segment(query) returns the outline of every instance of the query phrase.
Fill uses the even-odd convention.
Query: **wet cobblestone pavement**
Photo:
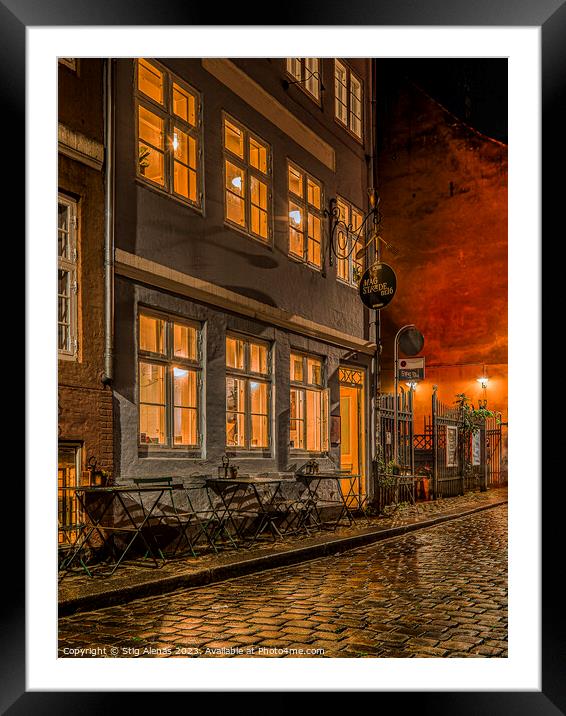
[[[507,657],[507,505],[501,505],[469,516],[358,549],[285,568],[279,568],[199,588],[179,590],[165,595],[135,600],[126,604],[68,616],[59,619],[59,656],[64,657],[208,657],[212,656],[275,657]]]

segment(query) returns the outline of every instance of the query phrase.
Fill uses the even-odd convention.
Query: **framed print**
[[[412,699],[444,713],[555,713],[566,708],[560,665],[562,619],[552,587],[545,591],[544,618],[539,615],[540,495],[538,400],[525,421],[520,404],[525,374],[534,379],[538,399],[539,143],[539,81],[545,130],[562,117],[566,12],[558,0],[539,3],[482,3],[471,13],[465,3],[431,3],[427,8],[351,6],[348,11],[317,6],[323,21],[308,8],[293,20],[298,26],[208,25],[208,13],[167,2],[157,13],[151,4],[77,8],[65,0],[50,8],[22,0],[5,0],[0,7],[6,114],[12,127],[6,151],[12,167],[26,167],[26,200],[12,192],[9,205],[23,205],[27,226],[26,481],[9,479],[20,514],[26,511],[26,541],[12,534],[6,556],[13,598],[3,617],[3,712],[28,714],[47,710],[101,710],[109,700],[103,691],[380,691],[379,697]],[[169,480],[156,489],[172,495],[188,471],[229,475],[211,511],[189,505],[182,514],[199,514],[203,544],[242,538],[220,494],[230,479],[246,481],[252,471],[261,472],[265,494],[279,494],[278,474],[310,464],[308,485],[334,467],[341,477],[328,493],[347,491],[346,508],[369,501],[378,491],[363,486],[377,468],[380,425],[372,412],[380,399],[371,362],[376,360],[375,328],[332,317],[358,299],[356,282],[371,234],[358,245],[369,199],[356,195],[360,172],[367,169],[375,119],[370,99],[383,77],[365,72],[362,59],[497,58],[509,64],[509,419],[504,421],[510,500],[509,583],[509,656],[486,659],[407,659],[358,651],[359,659],[273,660],[133,659],[141,654],[121,651],[119,659],[57,653],[57,616],[73,617],[59,601],[54,567],[65,539],[71,545],[63,564],[91,565],[79,548],[86,518],[93,520],[88,489],[115,491],[117,504],[129,490],[140,495],[143,515],[135,527],[138,541],[146,539],[142,527],[166,524],[150,494],[167,464]],[[412,218],[427,221],[470,192],[448,160],[440,205],[428,211],[420,204],[419,185],[395,199]],[[450,277],[435,269],[421,281],[421,302],[433,294],[424,284],[454,292],[454,320],[464,322],[469,266],[455,252]],[[404,402],[383,426],[383,467],[423,477],[402,451],[410,437],[392,441],[393,421],[421,399],[413,386],[403,387]],[[70,132],[63,102],[81,81],[101,87],[98,111]],[[93,418],[91,434],[80,435],[66,402],[84,365],[98,384],[80,399]],[[233,616],[234,574],[228,571],[198,619]],[[384,253],[411,224],[399,220],[393,237],[394,199],[382,197]],[[113,237],[92,261],[100,275],[87,286],[84,271],[92,257],[82,250],[94,234]],[[286,528],[272,517],[260,490],[256,540]],[[59,254],[51,277],[48,244],[56,192]],[[560,130],[543,149],[546,172],[558,163],[564,141]],[[446,467],[458,467],[458,427],[446,426]],[[321,516],[296,517],[307,497],[293,497],[292,521],[308,530]],[[522,263],[528,252],[531,279],[528,308],[521,287]],[[471,464],[476,467],[484,460],[478,434],[471,437]],[[96,577],[84,593],[84,604],[99,607]],[[138,607],[114,603],[129,629]],[[390,172],[403,165],[403,148],[392,143]],[[544,540],[548,546],[555,505],[546,505]],[[175,622],[175,593],[168,593],[164,619]],[[279,629],[278,616],[266,614],[266,634]],[[316,288],[332,278],[330,298],[322,300]],[[525,314],[533,337],[525,348],[521,339]],[[136,599],[160,598],[131,583]],[[107,648],[120,627],[105,622]],[[89,353],[90,338],[100,341],[100,361]],[[489,171],[506,173],[506,159],[492,161]],[[453,216],[452,233],[461,237],[468,229]],[[152,537],[143,545],[147,555],[160,557]],[[287,592],[288,602],[309,601],[311,595]],[[87,629],[102,629],[102,612],[88,621]],[[332,253],[332,237],[339,236],[347,251]],[[327,642],[340,639],[341,626],[332,623]],[[560,206],[551,183],[547,211]],[[485,267],[485,282],[497,283],[496,270]],[[486,306],[481,325],[499,320]],[[107,154],[109,136],[125,150]],[[152,233],[161,221],[169,227],[159,240]],[[277,278],[284,269],[291,277],[280,291]],[[308,617],[291,626],[300,639]],[[351,368],[349,381],[339,380],[339,366]],[[393,590],[401,590],[402,577],[390,573]],[[410,293],[399,280],[396,302]],[[383,310],[382,335],[392,330]],[[256,72],[252,61],[262,58],[267,65]],[[408,310],[421,310],[414,292]],[[427,356],[427,374],[440,368]],[[514,529],[532,518],[532,531]],[[479,244],[477,260],[493,247]],[[297,276],[311,287],[302,295]],[[321,585],[319,599],[333,602]],[[114,561],[117,576],[125,550]],[[114,200],[114,219],[104,209]],[[272,601],[281,587],[270,583]],[[286,58],[287,53],[319,57]],[[121,638],[139,640],[137,631]],[[400,252],[400,265],[412,258]],[[120,454],[120,471],[111,461]]]

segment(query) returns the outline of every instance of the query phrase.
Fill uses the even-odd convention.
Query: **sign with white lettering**
[[[359,284],[359,293],[362,301],[369,309],[381,309],[388,305],[395,295],[396,289],[396,276],[394,271],[389,265],[380,262],[376,262],[366,270],[363,274]]]
[[[424,380],[425,376],[425,358],[424,357],[408,358],[403,358],[398,360],[398,376],[399,380],[414,381]]]
[[[481,463],[481,431],[479,430],[472,434],[472,466],[479,466]]]

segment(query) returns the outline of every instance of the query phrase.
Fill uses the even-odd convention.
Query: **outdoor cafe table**
[[[251,538],[248,546],[252,546],[268,527],[274,539],[283,536],[275,523],[275,518],[285,517],[285,513],[281,509],[282,501],[277,500],[281,494],[281,486],[285,479],[280,477],[262,477],[242,476],[240,477],[205,477],[206,488],[219,496],[220,500],[219,528],[216,534],[227,530],[227,525],[231,526],[233,535],[239,543],[244,543],[246,539],[247,518],[259,518],[257,526]],[[257,488],[266,486],[270,489],[264,491]],[[251,505],[249,500],[251,496]]]
[[[112,568],[105,576],[113,574],[124,560],[134,544],[137,538],[141,539],[156,568],[161,566],[155,555],[155,546],[148,541],[144,529],[155,515],[157,507],[165,494],[169,492],[172,502],[175,491],[184,490],[183,485],[162,484],[147,486],[130,485],[69,487],[61,489],[75,492],[80,508],[84,512],[85,519],[74,545],[61,565],[62,577],[66,575],[73,564],[79,563],[89,576],[93,576],[87,564],[89,550],[93,548],[91,541],[94,534],[98,535],[100,543],[95,547],[103,552],[108,548],[113,547],[109,551],[115,556]],[[123,513],[119,525],[114,523],[113,507],[122,507]],[[115,551],[115,536],[121,533],[127,536],[124,544]],[[138,495],[141,501],[124,499],[133,495]],[[149,499],[147,504],[142,504],[142,495],[147,495]],[[110,524],[105,524],[104,519],[108,514]],[[161,553],[162,564],[166,560]]]
[[[303,524],[308,527],[307,521],[311,519],[313,523],[309,526],[319,529],[327,527],[335,530],[341,519],[345,516],[351,525],[356,523],[350,507],[351,499],[359,499],[354,489],[360,476],[338,472],[319,472],[314,474],[300,473],[295,474],[297,481],[301,482],[306,487],[308,510]],[[324,520],[321,512],[323,508],[340,508],[337,518],[333,520]],[[321,484],[327,482],[336,485],[336,498],[332,499],[334,495],[326,496],[321,491]],[[344,492],[343,481],[348,481],[348,489]]]

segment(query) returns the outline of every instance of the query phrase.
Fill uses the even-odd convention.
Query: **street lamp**
[[[407,324],[398,330],[394,342],[394,425],[393,436],[394,440],[393,451],[393,458],[394,462],[398,463],[399,456],[398,455],[398,385],[399,381],[398,376],[398,363],[399,339],[401,335],[410,329],[416,329],[415,324]]]

